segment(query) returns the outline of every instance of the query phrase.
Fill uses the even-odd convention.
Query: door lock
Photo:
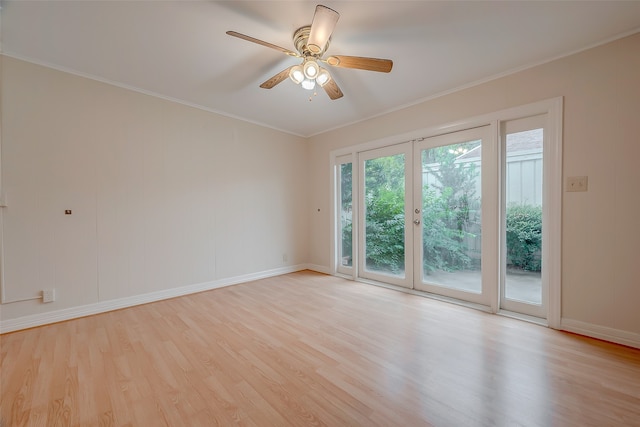
[[[416,219],[412,222],[416,225],[419,225],[421,221],[419,220],[421,219]]]

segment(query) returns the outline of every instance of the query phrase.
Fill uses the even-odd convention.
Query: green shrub
[[[404,202],[404,191],[400,189],[387,189],[381,188],[375,197],[367,197],[366,202],[367,219],[366,224],[366,251],[367,255],[366,264],[369,269],[384,270],[397,274],[404,271],[404,235],[405,225]]]
[[[348,222],[342,229],[342,255],[344,259],[340,262],[346,262],[345,266],[346,265],[351,266],[353,258],[352,237],[353,237],[352,232],[352,222]]]
[[[446,189],[443,194],[439,195],[434,191],[426,187],[423,194],[423,252],[423,267],[426,275],[436,270],[451,271],[462,270],[468,268],[472,262],[463,239],[472,235],[467,232],[466,223],[469,217],[469,209],[456,209],[451,207],[452,189]]]
[[[470,256],[468,241],[476,237],[472,230],[479,230],[479,206],[480,200],[474,192],[479,172],[474,164],[465,165],[455,162],[459,154],[447,146],[430,149],[431,157],[423,159],[423,163],[438,164],[439,166],[431,170],[436,182],[423,188],[423,202],[422,210],[424,253],[424,271],[428,274],[435,270],[455,271],[469,268],[475,260]],[[367,268],[398,273],[403,272],[405,262],[404,243],[405,223],[404,178],[404,154],[368,160],[365,167],[366,192],[365,197],[366,221],[365,227],[366,259]],[[471,149],[478,145],[476,141],[457,145]],[[343,245],[345,251],[351,248]]]
[[[540,206],[522,205],[511,205],[507,207],[506,218],[506,239],[507,247],[508,265],[530,271],[541,271],[542,220],[542,209]]]

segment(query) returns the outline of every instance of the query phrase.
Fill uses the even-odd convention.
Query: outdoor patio
[[[508,269],[506,275],[506,298],[533,304],[541,304],[541,273],[512,269]],[[473,270],[469,271],[463,271],[449,272],[441,271],[433,272],[424,279],[433,284],[455,289],[476,293],[480,293],[481,289],[480,274],[480,270]]]

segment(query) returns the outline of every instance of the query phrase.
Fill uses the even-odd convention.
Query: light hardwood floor
[[[594,340],[430,299],[305,271],[9,334],[1,335],[1,426],[290,426],[640,426],[640,350]]]

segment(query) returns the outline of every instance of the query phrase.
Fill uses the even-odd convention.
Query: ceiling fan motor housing
[[[311,26],[307,25],[300,28],[295,31],[293,37],[293,42],[296,49],[303,57],[314,56],[312,57],[320,58],[324,52],[328,49],[330,42],[331,38],[328,39],[326,43],[318,53],[315,53],[310,50],[307,45],[310,33]]]

